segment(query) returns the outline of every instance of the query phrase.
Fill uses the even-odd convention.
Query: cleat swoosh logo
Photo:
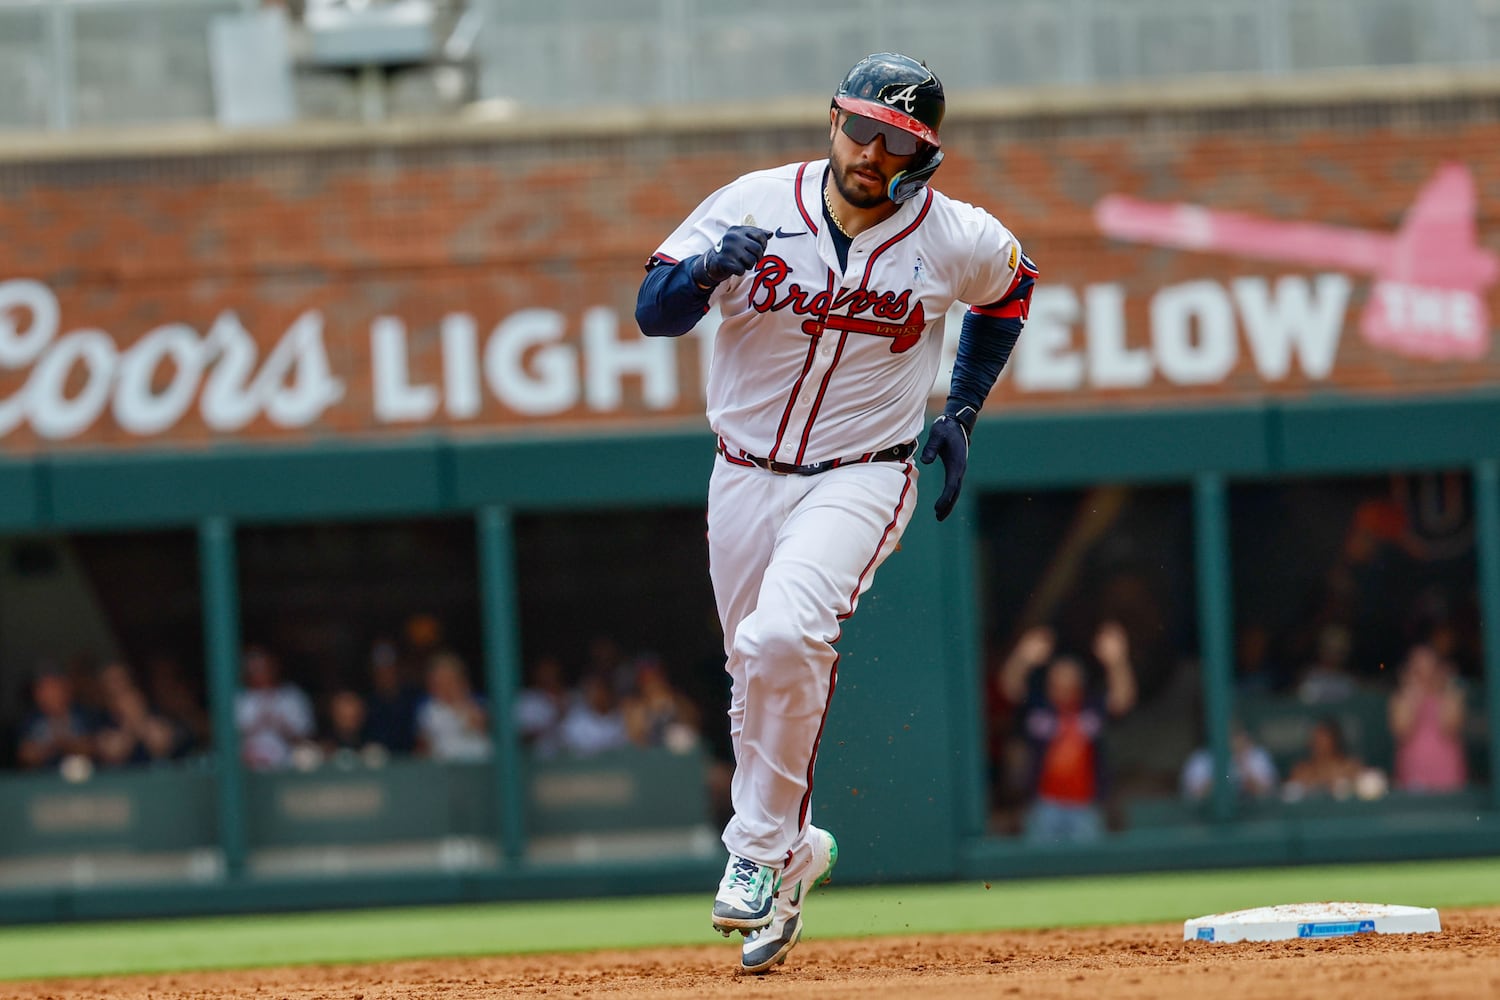
[[[779,227],[774,232],[774,237],[784,239],[808,234],[807,231],[785,232]]]

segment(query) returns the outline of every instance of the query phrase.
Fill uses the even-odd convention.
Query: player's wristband
[[[950,397],[947,401],[944,410],[944,416],[958,423],[963,428],[966,438],[972,438],[973,427],[977,418],[977,409],[972,405]]]
[[[689,268],[689,273],[694,284],[704,291],[710,291],[719,284],[711,278],[707,273],[702,254],[692,259]]]

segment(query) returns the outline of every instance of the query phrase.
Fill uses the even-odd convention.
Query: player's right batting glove
[[[746,225],[737,225],[729,228],[716,246],[698,257],[691,267],[691,277],[701,287],[710,288],[733,276],[743,275],[758,262],[773,234],[769,231]]]
[[[966,468],[971,430],[977,414],[973,407],[950,402],[943,413],[934,422],[929,431],[928,439],[920,457],[922,464],[931,464],[935,458],[942,458],[945,476],[943,489],[934,505],[937,520],[941,522],[950,514],[959,495]]]

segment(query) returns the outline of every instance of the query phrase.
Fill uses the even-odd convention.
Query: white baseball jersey
[[[658,249],[656,256],[670,264],[711,249],[730,226],[746,224],[775,232],[755,269],[717,285],[710,300],[722,312],[706,394],[709,423],[727,446],[755,456],[798,465],[855,457],[915,439],[923,427],[925,404],[940,363],[945,314],[954,301],[990,305],[1005,296],[1017,283],[1021,250],[1014,236],[989,213],[926,188],[884,221],[854,237],[843,270],[822,214],[826,159],[749,173],[710,195]]]

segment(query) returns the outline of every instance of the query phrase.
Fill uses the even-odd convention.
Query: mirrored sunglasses
[[[887,153],[894,156],[907,156],[915,154],[924,143],[914,135],[894,126],[863,116],[847,113],[841,130],[858,145],[863,146],[872,141],[877,135],[882,136]]]

